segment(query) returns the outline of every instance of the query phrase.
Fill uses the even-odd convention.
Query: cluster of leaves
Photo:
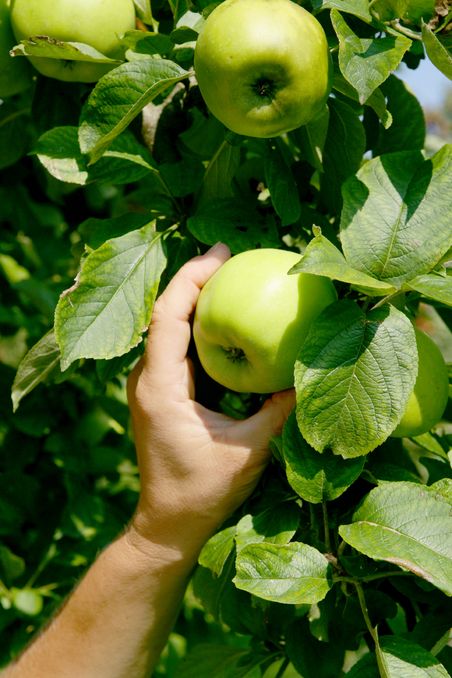
[[[124,394],[125,374],[139,352],[157,294],[188,258],[221,240],[235,253],[257,247],[288,247],[301,253],[295,270],[335,279],[340,298],[314,325],[296,364],[297,409],[274,445],[274,459],[255,495],[205,547],[182,616],[156,674],[240,678],[359,676],[448,675],[452,662],[448,640],[452,573],[450,436],[445,425],[414,440],[392,440],[390,435],[402,415],[417,374],[417,354],[412,321],[425,308],[448,341],[452,286],[445,262],[452,243],[448,217],[451,189],[451,146],[445,145],[431,158],[424,153],[425,123],[421,105],[394,73],[402,60],[414,68],[426,54],[446,74],[451,75],[447,22],[439,4],[429,24],[406,15],[406,3],[360,0],[313,0],[304,4],[325,27],[334,63],[333,93],[322,117],[278,139],[264,140],[234,136],[206,111],[192,72],[193,51],[206,3],[150,3],[136,2],[141,28],[123,37],[125,59],[92,87],[37,78],[32,90],[11,99],[0,110],[1,221],[6,225],[0,244],[1,301],[2,421],[1,499],[3,544],[0,551],[0,626],[6,639],[0,661],[7,662],[48,615],[98,549],[115,535],[129,516],[138,490]],[[256,407],[256,399],[226,392],[201,377],[198,398],[234,416],[245,416]],[[44,40],[18,46],[16,53],[89,59],[103,58],[78,45],[51,44]],[[9,410],[7,395],[11,386],[15,413]],[[188,646],[195,648],[179,663]]]
[[[55,369],[51,384],[30,394],[15,415],[12,411],[10,394],[17,366],[27,347],[36,343],[52,324],[55,305],[62,290],[69,284],[79,260],[71,251],[71,241],[78,252],[74,225],[65,218],[74,212],[73,198],[51,202],[40,186],[39,174],[28,159],[1,173],[0,210],[2,232],[0,250],[0,473],[0,665],[4,665],[17,654],[56,609],[101,548],[114,539],[130,516],[136,501],[139,484],[133,445],[128,435],[129,415],[124,393],[123,379],[108,380],[99,363],[97,373],[87,369],[66,376],[62,385]],[[106,197],[100,194],[87,199],[86,206],[79,205],[75,216],[96,210],[96,203],[104,203]]]

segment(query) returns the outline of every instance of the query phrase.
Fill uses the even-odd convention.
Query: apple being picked
[[[11,7],[11,23],[17,41],[35,36],[47,36],[59,41],[84,43],[90,45],[107,57],[115,57],[121,35],[127,31],[135,28],[135,9],[133,0],[13,0]],[[99,64],[81,61],[35,57],[28,58],[38,72],[49,77],[64,81],[93,83],[112,68],[110,64]]]
[[[294,383],[294,362],[312,322],[324,308],[336,300],[337,296],[332,282],[327,278],[304,273],[288,275],[288,271],[300,260],[300,254],[284,250],[268,248],[245,251],[231,258],[211,277],[201,291],[196,308],[193,327],[194,341],[201,364],[209,376],[222,385],[236,392],[270,393],[290,388]]]
[[[331,64],[327,40],[322,26],[314,16],[291,0],[226,0],[212,11],[202,28],[195,47],[194,68],[201,93],[209,109],[224,125],[237,134],[265,138],[276,136],[306,124],[322,111],[331,88]]]

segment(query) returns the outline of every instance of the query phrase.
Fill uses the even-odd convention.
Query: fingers
[[[242,437],[243,441],[248,440],[252,441],[251,447],[257,450],[266,450],[272,437],[280,433],[289,415],[296,404],[295,393],[294,389],[288,390],[276,393],[264,403],[263,407],[254,415],[238,424],[236,434]]]
[[[193,258],[189,261],[178,271],[156,303],[155,311],[186,322],[195,308],[201,288],[213,274],[230,256],[229,248],[221,242],[209,249],[204,255]]]
[[[187,367],[185,361],[191,333],[189,322],[202,287],[213,274],[230,256],[229,248],[225,244],[219,243],[210,249],[206,254],[193,258],[182,267],[173,278],[155,304],[146,351],[143,361],[144,371],[151,370],[153,383],[166,385],[184,380],[188,377]]]

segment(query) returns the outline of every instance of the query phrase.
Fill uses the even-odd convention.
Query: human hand
[[[261,410],[246,420],[237,421],[219,413],[211,411],[195,401],[193,368],[187,354],[191,333],[190,322],[201,288],[209,278],[230,256],[228,248],[220,243],[204,255],[192,259],[179,270],[155,304],[146,352],[129,377],[128,393],[141,478],[141,496],[131,527],[135,535],[193,557],[219,525],[246,499],[255,487],[269,459],[269,441],[272,436],[278,434],[295,402],[293,390],[275,394],[265,402]]]

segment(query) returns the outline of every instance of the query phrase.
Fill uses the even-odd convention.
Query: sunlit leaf
[[[373,489],[365,498],[362,504],[354,513],[352,524],[340,525],[339,532],[343,539],[357,550],[374,559],[390,562],[428,581],[448,595],[452,595],[452,493],[447,497],[417,483],[401,482],[390,482]]]
[[[327,559],[318,550],[306,544],[297,542],[292,542],[285,545],[281,545],[262,543],[248,545],[241,550],[237,557],[234,582],[237,587],[264,599],[282,603],[297,604],[318,602],[324,598],[331,587],[330,576],[330,566]]]
[[[341,252],[326,238],[318,232],[313,239],[309,242],[304,252],[300,261],[289,271],[292,273],[304,272],[327,277],[349,283],[367,291],[372,296],[386,295],[394,292],[396,288],[388,283],[378,280],[367,274],[350,266]]]
[[[29,351],[22,360],[16,373],[12,389],[12,398],[14,411],[16,411],[22,399],[35,388],[39,384],[46,381],[53,373],[60,373],[59,363],[60,361],[60,351],[56,341],[54,332],[52,329],[41,338]]]
[[[307,337],[300,350],[295,366],[295,383],[297,394],[297,419],[302,434],[309,444],[320,452],[328,448],[347,459],[366,454],[384,441],[394,429],[402,416],[417,376],[417,352],[413,327],[406,315],[389,305],[364,313],[354,302],[343,300],[328,307],[314,322]]]
[[[366,102],[376,88],[383,83],[392,71],[396,69],[411,44],[410,40],[401,34],[397,36],[388,35],[384,37],[375,38],[360,38],[352,30],[337,10],[333,8],[331,15],[333,25],[339,40],[339,65],[344,76],[357,91],[361,103]]]
[[[152,223],[141,229],[107,241],[85,259],[78,281],[74,289],[61,297],[56,311],[55,328],[58,344],[61,350],[61,364],[63,371],[75,360],[82,358],[101,358],[106,359],[122,355],[139,343],[149,323],[160,277],[166,262],[161,243],[162,233],[156,233]]]
[[[343,187],[344,206],[341,218],[341,241],[345,257],[350,265],[368,274],[399,287],[416,276],[429,272],[449,249],[452,243],[449,213],[449,196],[452,191],[452,174],[450,170],[452,158],[452,147],[446,145],[431,158],[425,159],[421,153],[416,151],[395,153],[380,156],[365,163],[355,177],[350,178]]]
[[[172,61],[148,57],[121,65],[100,79],[87,101],[83,110],[79,132],[80,147],[82,152],[89,155],[92,162],[97,161],[113,141],[156,96],[172,88],[175,84],[188,77],[188,73]]]

